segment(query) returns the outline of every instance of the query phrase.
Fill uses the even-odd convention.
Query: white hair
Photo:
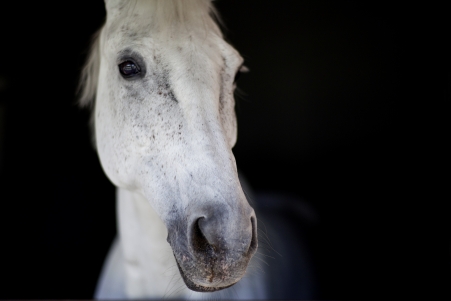
[[[116,0],[117,5],[116,9],[121,12],[114,17],[124,18],[131,15],[139,1],[145,1],[149,9],[152,26],[156,27],[160,33],[169,34],[177,34],[186,33],[195,28],[204,30],[204,32],[213,31],[217,36],[222,36],[221,32],[217,24],[221,22],[211,0],[134,0],[120,1]],[[96,95],[100,65],[100,40],[101,32],[105,27],[105,23],[93,36],[89,53],[85,64],[81,72],[81,76],[78,89],[79,103],[80,107],[88,107],[92,108]]]

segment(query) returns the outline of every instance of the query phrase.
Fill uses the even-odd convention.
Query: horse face
[[[136,191],[146,198],[168,228],[168,239],[183,278],[188,287],[197,291],[213,291],[233,285],[244,275],[248,263],[257,248],[255,214],[247,202],[238,179],[235,160],[231,150],[236,140],[236,122],[233,93],[235,87],[234,79],[243,61],[237,51],[223,40],[215,24],[210,20],[206,27],[193,21],[180,24],[180,30],[167,31],[155,22],[151,14],[153,1],[137,1],[131,14],[119,0],[107,7],[108,18],[100,37],[100,47],[101,59],[95,111],[95,127],[97,148],[103,169],[112,182],[119,187]]]

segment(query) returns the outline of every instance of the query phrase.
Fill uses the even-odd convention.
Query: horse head
[[[107,18],[105,24],[99,32],[86,74],[90,73],[92,83],[86,87],[82,102],[88,103],[89,95],[96,94],[93,112],[96,146],[102,167],[110,180],[119,188],[137,192],[146,199],[167,227],[168,239],[181,274],[187,286],[194,291],[216,291],[233,285],[243,276],[250,260],[257,248],[256,221],[255,213],[248,203],[239,182],[235,160],[232,151],[237,135],[234,95],[235,77],[242,67],[243,59],[235,49],[225,41],[212,16],[212,5],[208,0],[173,1],[169,0],[106,0]]]

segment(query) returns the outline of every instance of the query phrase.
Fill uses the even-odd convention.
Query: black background
[[[256,1],[221,0],[215,2],[226,26],[225,36],[242,54],[251,72],[240,77],[239,86],[245,95],[236,99],[239,128],[238,142],[234,150],[238,166],[256,192],[278,192],[304,199],[319,215],[319,223],[312,231],[310,247],[314,255],[319,287],[317,299],[338,299],[401,296],[450,296],[450,269],[449,192],[442,188],[449,187],[448,162],[444,155],[449,134],[445,103],[449,102],[450,83],[449,10],[443,5],[419,3],[398,4],[376,1]],[[0,298],[91,298],[104,257],[115,234],[114,188],[105,177],[90,143],[88,121],[90,112],[77,108],[75,93],[80,70],[83,64],[91,34],[102,25],[105,15],[103,1],[10,1],[1,3],[0,92],[0,266]]]

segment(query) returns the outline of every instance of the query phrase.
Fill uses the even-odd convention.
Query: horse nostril
[[[192,234],[192,245],[195,251],[200,252],[205,252],[210,249],[214,248],[210,243],[204,234],[204,230],[203,232],[201,228],[201,222],[205,222],[205,218],[201,217],[194,222]]]
[[[251,241],[248,252],[250,253],[248,254],[252,254],[256,252],[258,246],[257,231],[256,222],[255,217],[251,217],[252,235]]]
[[[245,247],[244,252],[251,256],[256,252],[258,245],[256,220],[255,216],[250,216],[251,228],[251,233],[245,231],[241,233],[241,229],[245,228],[249,229],[247,225],[233,227],[227,231],[221,223],[225,221],[215,216],[209,217],[199,217],[193,224],[191,233],[191,245],[194,252],[201,253],[208,253],[212,255],[222,250],[230,249],[231,250],[236,249],[241,247]],[[247,240],[248,245],[244,246],[240,244],[237,244],[237,240],[243,242]]]

